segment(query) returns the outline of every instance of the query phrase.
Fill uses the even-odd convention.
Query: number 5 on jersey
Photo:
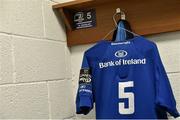
[[[118,88],[119,92],[118,90],[119,96],[118,94],[119,98],[120,99],[127,98],[128,100],[128,108],[125,108],[125,103],[123,102],[119,102],[119,113],[122,114],[133,114],[134,112],[134,93],[132,92],[125,92],[125,88],[132,87],[134,87],[134,82],[132,81],[129,81],[125,82],[119,82]]]

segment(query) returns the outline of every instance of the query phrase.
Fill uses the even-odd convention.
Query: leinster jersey
[[[171,115],[175,117],[180,116],[176,108],[176,104],[169,81],[158,52],[157,46],[152,42],[142,37],[136,37],[130,40],[126,41],[111,42],[104,40],[101,41],[91,48],[87,50],[84,54],[82,65],[80,72],[79,81],[79,86],[76,99],[76,110],[77,114],[87,114],[93,108],[93,104],[95,103],[96,109],[96,118],[99,119],[152,119],[167,118],[167,112]]]

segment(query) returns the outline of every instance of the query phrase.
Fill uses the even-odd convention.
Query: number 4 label
[[[128,108],[125,108],[125,103],[123,102],[119,102],[119,113],[122,114],[133,114],[134,112],[134,93],[132,92],[125,92],[125,88],[132,87],[134,87],[134,82],[132,81],[129,81],[125,82],[119,82],[119,87],[118,85],[119,91],[119,96],[118,94],[119,98],[120,99],[127,98],[128,100],[128,106],[129,104]]]

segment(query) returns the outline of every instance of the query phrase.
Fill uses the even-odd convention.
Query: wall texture
[[[155,42],[158,46],[161,57],[164,65],[169,77],[174,94],[176,99],[177,105],[178,110],[180,111],[180,86],[179,88],[180,80],[180,49],[179,51],[180,45],[180,32],[172,32],[170,33],[166,33],[149,36],[147,36],[147,39],[149,39]],[[79,72],[81,64],[84,51],[94,45],[95,44],[90,44],[92,45],[75,46],[71,48],[72,69],[73,79],[73,83],[76,90],[77,90],[78,80]],[[88,116],[81,115],[76,116],[79,118],[95,118],[95,110],[93,110]],[[74,92],[74,99],[76,95],[76,92]]]
[[[21,119],[29,118],[30,119],[34,118],[37,119],[41,118],[45,119],[52,118],[70,118],[74,116],[74,102],[72,98],[73,95],[72,90],[72,84],[70,60],[70,54],[68,49],[66,46],[66,39],[65,28],[58,15],[55,15],[52,9],[53,2],[49,0],[0,0],[0,109],[0,119],[10,118]]]

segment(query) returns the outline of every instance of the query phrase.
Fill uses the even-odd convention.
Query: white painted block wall
[[[70,62],[70,53],[66,45],[66,39],[65,28],[63,23],[58,14],[55,15],[52,9],[53,2],[49,0],[0,0],[0,119],[45,119],[66,118],[70,118],[74,116],[74,102],[72,97],[73,95],[72,78]]]
[[[155,42],[158,46],[161,57],[164,65],[169,77],[174,94],[176,99],[177,105],[178,110],[180,111],[180,86],[179,88],[180,82],[180,32],[173,32],[169,33],[165,33],[149,36],[147,36],[147,39],[149,39]],[[71,48],[72,69],[73,78],[73,82],[75,89],[77,90],[78,83],[79,71],[81,64],[84,51],[93,46],[95,44],[90,44],[92,45],[75,46]],[[86,116],[82,115],[77,115],[77,118],[89,118],[87,119],[95,118],[95,111],[94,109],[91,113]],[[74,93],[74,98],[75,100],[76,92],[76,91]]]

